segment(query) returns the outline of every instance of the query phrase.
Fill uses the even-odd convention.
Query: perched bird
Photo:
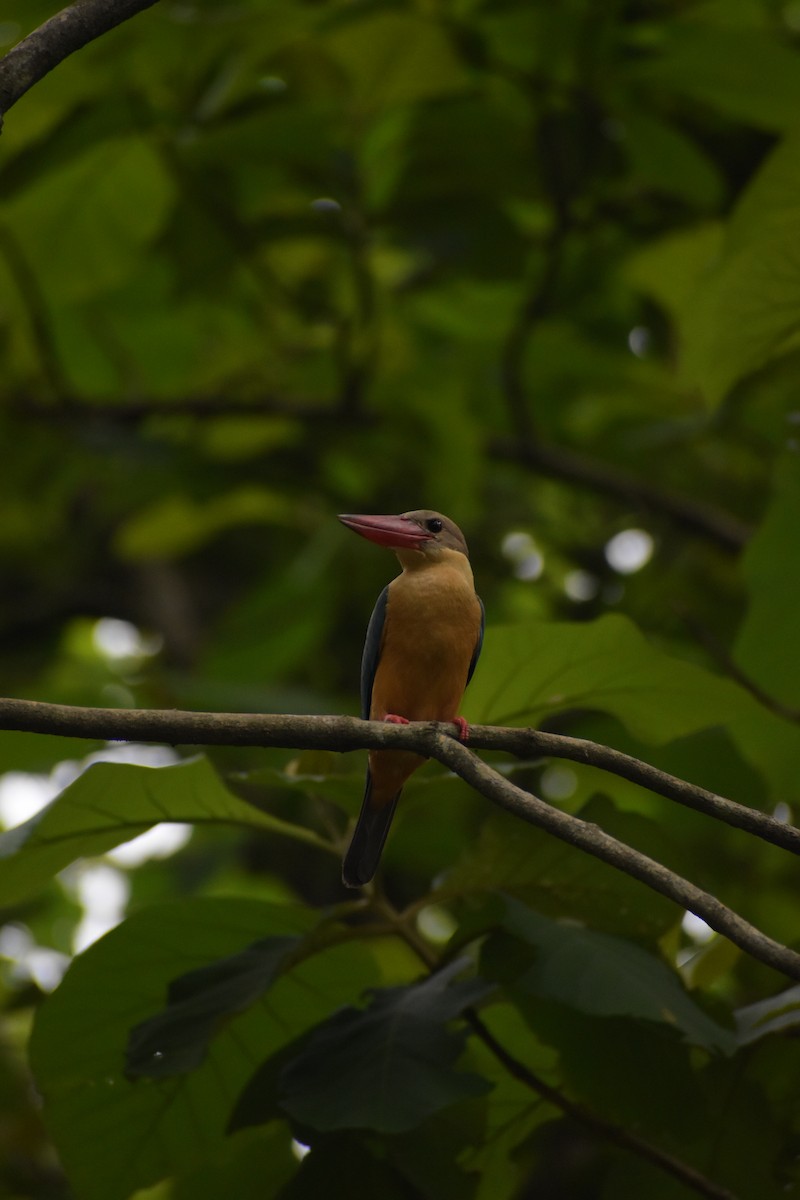
[[[361,669],[362,718],[400,723],[429,720],[456,723],[462,741],[468,738],[467,722],[456,714],[481,650],[484,626],[484,608],[475,591],[466,542],[459,528],[445,516],[430,510],[416,510],[397,516],[340,515],[341,522],[373,543],[394,549],[403,570],[381,593],[368,625]],[[361,887],[373,878],[404,782],[426,759],[408,751],[371,751],[362,808],[343,865],[343,882],[350,887]]]

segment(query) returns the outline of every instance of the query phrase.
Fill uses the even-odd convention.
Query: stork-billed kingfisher
[[[432,510],[414,510],[398,516],[339,515],[341,522],[370,541],[394,550],[403,570],[380,594],[368,626],[361,667],[361,717],[404,724],[413,721],[455,722],[462,740],[467,740],[467,722],[457,715],[462,696],[474,670],[481,649],[484,626],[484,607],[476,594],[465,538],[453,521]],[[365,792],[360,813],[343,865],[343,882],[351,888],[369,883],[375,872],[404,782],[426,759],[409,751],[370,751]]]

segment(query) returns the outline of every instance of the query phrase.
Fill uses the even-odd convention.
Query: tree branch
[[[62,705],[12,698],[0,698],[0,729],[111,741],[151,741],[177,745],[233,745],[345,751],[360,749],[406,748],[427,752],[422,738],[433,728],[450,732],[450,727],[425,723],[397,726],[346,716],[322,716],[193,712],[175,710],[105,709]],[[795,854],[800,854],[800,830],[775,818],[715,794],[605,745],[582,739],[525,728],[470,725],[470,749],[507,752],[522,758],[553,757],[578,762],[615,774],[660,795],[750,833]]]
[[[800,955],[759,931],[709,893],[704,891],[649,857],[619,841],[597,826],[555,808],[501,776],[454,738],[423,725],[426,735],[423,740],[428,754],[449,767],[485,797],[531,824],[615,867],[699,916],[713,929],[765,964],[796,979],[800,979]]]
[[[513,462],[533,472],[604,495],[616,501],[648,511],[697,536],[705,537],[729,552],[737,553],[746,545],[752,531],[749,526],[725,510],[658,487],[610,465],[567,448],[500,436],[488,442],[488,453],[497,461]],[[131,400],[87,401],[80,397],[66,396],[60,408],[25,395],[10,401],[11,412],[25,419],[71,422],[94,420],[135,425],[157,416],[184,416],[199,420],[241,415],[257,419],[277,416],[308,422],[327,422],[340,424],[358,419],[359,423],[376,423],[375,415],[360,409],[353,413],[347,403],[276,396],[247,397],[199,396],[162,399],[147,397]]]
[[[153,6],[158,0],[76,0],[36,29],[8,52],[0,61],[0,131],[4,114],[34,85],[69,55],[141,11]]]
[[[139,740],[183,744],[216,744],[346,751],[364,748],[413,750],[443,763],[489,800],[531,824],[617,868],[701,917],[707,924],[763,963],[796,979],[800,979],[800,955],[762,933],[714,897],[638,851],[612,837],[598,827],[559,810],[505,779],[457,740],[449,727],[428,722],[400,726],[343,716],[313,716],[198,713],[151,710],[93,709],[14,699],[0,699],[0,728],[104,740]],[[674,799],[678,799],[712,815],[756,832],[797,852],[800,831],[666,775],[632,758],[589,742],[534,731],[477,726],[471,729],[472,748],[507,750],[519,754],[562,752],[563,756],[611,770]]]
[[[549,1084],[512,1055],[495,1037],[474,1009],[467,1009],[463,1015],[475,1034],[512,1076],[562,1112],[610,1143],[634,1153],[662,1170],[708,1200],[737,1200],[732,1192],[703,1175],[693,1167],[626,1129],[589,1110]]]
[[[574,484],[636,506],[668,519],[688,532],[708,538],[727,551],[737,553],[746,545],[751,533],[749,526],[724,510],[654,486],[642,479],[566,448],[501,437],[490,444],[490,452],[495,459],[514,462],[546,476]]]

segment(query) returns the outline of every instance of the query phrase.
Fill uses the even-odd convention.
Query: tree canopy
[[[57,12],[53,2],[7,0],[0,31],[0,327],[0,640],[6,697],[97,709],[312,715],[357,713],[360,648],[372,605],[397,563],[338,525],[335,513],[441,509],[464,529],[487,618],[485,647],[463,709],[475,725],[509,727],[473,744],[487,771],[437,733],[429,762],[406,786],[376,885],[354,895],[340,885],[340,858],[361,799],[365,760],[347,731],[257,739],[146,734],[121,746],[112,728],[16,724],[0,700],[0,998],[0,1192],[13,1200],[301,1200],[318,1194],[435,1200],[782,1198],[800,1186],[800,992],[796,813],[800,804],[800,136],[800,12],[779,0],[305,0],[173,0],[120,6],[132,19],[89,28],[107,0],[75,5],[87,46],[69,55],[56,25],[49,73],[11,49]],[[183,831],[149,851],[114,850],[164,821]],[[118,897],[103,937],[92,926],[92,886]]]

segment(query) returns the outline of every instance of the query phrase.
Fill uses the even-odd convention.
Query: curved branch
[[[0,61],[0,130],[3,116],[29,89],[68,56],[131,17],[155,4],[158,0],[77,0],[40,26],[9,51]]]
[[[91,709],[4,698],[0,702],[0,728],[108,740],[140,740],[182,744],[248,745],[336,750],[403,748],[416,751],[445,764],[490,801],[563,841],[606,862],[700,916],[712,928],[767,965],[800,980],[800,955],[765,935],[711,895],[592,824],[556,809],[504,778],[458,741],[449,727],[430,722],[398,726],[351,717],[198,713],[150,710]],[[558,744],[576,760],[590,762],[596,749],[598,767],[614,766],[634,770],[645,787],[657,782],[662,795],[676,793],[692,787],[617,752],[575,739],[558,738]],[[528,752],[538,744],[539,752],[551,753],[555,736],[530,731],[477,726],[471,732],[472,747]],[[690,789],[704,796],[705,811],[718,817],[729,808],[744,814],[751,811],[698,789]],[[760,816],[766,830],[771,819]],[[785,833],[791,828],[774,822]]]

